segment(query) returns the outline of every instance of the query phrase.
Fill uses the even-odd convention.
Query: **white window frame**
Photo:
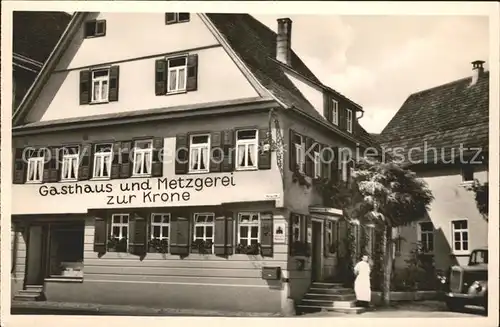
[[[100,143],[94,145],[93,160],[93,170],[92,175],[94,180],[105,180],[110,179],[111,175],[111,169],[113,158],[113,143]],[[97,152],[97,146],[109,146],[110,150],[109,152]],[[106,160],[110,161],[109,162],[108,176],[103,176],[102,174],[106,169]],[[97,167],[99,166],[101,173],[101,176],[97,176]],[[98,159],[100,159],[99,165],[97,163]]]
[[[305,137],[299,134],[295,134],[295,136],[300,138],[302,144],[298,144],[294,142],[293,143],[295,147],[296,153],[296,164],[299,168],[299,173],[304,173],[305,167],[305,158],[306,154],[305,143]]]
[[[352,133],[353,127],[353,111],[350,109],[346,109],[346,127],[348,132],[351,133]]]
[[[210,153],[211,145],[211,141],[210,134],[194,134],[190,135],[189,157],[189,173],[204,173],[209,172],[211,159]],[[207,165],[204,169],[200,169],[201,157],[201,153],[203,149],[206,149],[207,157],[208,155]],[[192,165],[193,154],[194,150],[198,152],[198,169],[194,169]],[[207,143],[193,143],[193,138],[202,136],[207,136]]]
[[[338,126],[338,125],[339,119],[338,121],[339,116],[338,105],[338,101],[332,99],[332,122],[333,124]]]
[[[29,157],[27,161],[26,182],[27,183],[42,183],[43,181],[43,173],[45,162],[45,151],[37,150],[32,150],[37,153],[38,157]],[[30,179],[30,172],[32,168],[33,166],[34,171],[33,178],[37,175],[35,172],[38,171],[38,179],[32,178],[34,179]]]
[[[320,152],[316,151],[314,151],[314,178],[319,178],[321,177],[322,163]]]
[[[194,213],[193,218],[193,242],[199,239],[201,239],[205,241],[211,241],[212,243],[212,253],[214,249],[215,237],[215,214],[211,212],[201,212],[199,213]],[[198,223],[197,218],[201,216],[211,216],[212,218],[212,222],[199,222]],[[196,231],[197,227],[202,227],[203,229],[203,236],[201,237],[197,237],[196,235]],[[207,237],[206,233],[207,231],[207,227],[211,227],[212,229],[212,235],[211,237]]]
[[[130,215],[128,214],[118,213],[120,214],[112,214],[111,219],[110,233],[109,236],[112,237],[116,237],[113,233],[114,227],[119,227],[119,234],[117,238],[121,240],[125,237],[127,238],[127,247],[128,245],[129,236],[130,232],[129,223],[130,219]],[[120,217],[120,222],[114,222],[114,217]],[[127,235],[123,235],[123,228],[127,228]],[[128,222],[124,223],[123,221],[126,216]]]
[[[428,254],[433,254],[434,252],[435,242],[434,233],[435,229],[431,221],[427,222],[421,222],[417,223],[418,235],[417,234],[418,240],[422,245],[423,247],[423,253]],[[422,228],[422,224],[431,224],[432,226],[432,231],[423,231]],[[428,241],[429,237],[432,237],[432,242],[433,246],[432,250],[425,251],[429,242]],[[426,244],[423,243],[423,238],[424,233],[426,236]]]
[[[170,213],[152,213],[150,219],[150,239],[153,240],[153,239],[166,240],[169,242],[169,249],[170,247],[170,233],[171,229],[170,227],[171,217]],[[160,231],[160,236],[155,238],[154,234],[154,227],[159,227]],[[164,226],[168,228],[168,235],[163,235],[163,230]],[[160,217],[160,222],[155,222],[155,217]],[[168,223],[164,222],[163,219],[164,217],[168,217]]]
[[[78,147],[78,153],[66,153],[67,151],[63,147],[63,152],[61,168],[61,175],[60,177],[61,181],[74,181],[78,180],[78,175],[80,160],[80,147]],[[76,177],[71,178],[71,170],[75,170],[73,175]],[[67,175],[65,175],[67,167]],[[73,146],[68,146],[69,148]]]
[[[109,66],[104,68],[97,68],[92,70],[91,73],[91,103],[104,103],[108,102],[109,97],[110,83],[110,70]],[[95,92],[94,94],[95,85],[96,81],[99,85],[99,98],[95,98]],[[101,76],[97,77],[93,76],[98,72],[101,72],[106,70],[107,74],[106,76]],[[103,97],[102,91],[102,87],[105,82],[107,86],[106,93]]]
[[[187,75],[188,65],[188,55],[181,55],[183,56],[178,56],[166,58],[167,70],[167,77],[168,75],[167,84],[167,94],[171,94],[180,93],[186,92],[187,83],[187,79],[188,73]],[[171,62],[179,59],[184,59],[185,63],[183,66],[170,67]],[[176,83],[175,88],[171,88],[171,72],[175,72]],[[182,77],[183,83],[180,82],[180,76],[184,76]]]
[[[236,170],[254,170],[258,168],[258,159],[259,137],[257,129],[243,129],[241,130],[237,130],[235,135],[236,139],[236,145],[235,152],[236,150],[235,158],[236,162],[235,164]],[[238,140],[238,136],[240,132],[247,132],[250,131],[255,131],[255,138],[250,139]],[[248,149],[250,145],[254,145],[254,161],[252,166],[248,165],[248,160],[249,158],[248,153]],[[245,147],[245,165],[243,166],[240,165],[240,160],[239,149],[240,145]]]
[[[238,244],[241,244],[241,239],[245,239],[249,242],[247,242],[247,246],[251,245],[251,241],[253,240],[257,240],[257,244],[261,242],[260,238],[261,226],[261,220],[260,213],[258,212],[239,212],[238,215],[238,223],[237,238]],[[241,217],[245,215],[257,215],[258,219],[257,218],[257,222],[252,222],[244,223],[241,221]],[[248,231],[246,236],[242,236],[241,233],[241,227],[244,227],[242,226],[246,226],[248,227]],[[252,227],[254,227],[257,226],[257,237],[251,237],[251,231]]]
[[[451,221],[451,227],[452,253],[460,255],[464,254],[468,254],[470,253],[470,249],[469,226],[468,219],[455,219]],[[457,232],[461,233],[460,240],[460,249],[458,250],[455,249],[455,233]],[[467,225],[467,229],[455,229],[454,224],[454,223],[458,222],[462,222],[460,221],[465,221]],[[467,250],[463,250],[463,236],[465,232],[467,235]]]
[[[133,159],[133,169],[132,176],[135,177],[151,176],[152,172],[153,150],[153,140],[137,140],[134,142]],[[138,158],[141,157],[141,165],[145,159],[148,154],[150,159],[149,162],[149,169],[147,168],[143,171],[137,172],[136,165],[139,161]],[[139,148],[136,146],[141,143],[148,143],[151,145],[145,149]],[[140,168],[146,167],[145,165]]]
[[[168,20],[167,23],[170,24],[186,22],[189,22],[190,20],[190,15],[189,18],[186,20],[180,20],[179,12],[174,12],[176,13],[169,13],[174,15],[174,19],[172,20]]]

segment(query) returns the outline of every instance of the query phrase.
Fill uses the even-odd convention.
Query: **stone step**
[[[27,289],[23,289],[25,290],[21,290],[20,289],[19,294],[29,294],[38,295],[43,293],[43,291],[37,290]]]
[[[346,294],[339,294],[321,293],[317,293],[309,292],[304,295],[303,299],[315,299],[319,300],[338,301],[352,301],[356,300],[356,297],[354,293]]]
[[[43,301],[44,299],[44,298],[43,294],[39,293],[30,293],[32,294],[26,293],[19,293],[14,296],[13,300],[18,301]]]
[[[312,293],[323,294],[339,294],[337,295],[346,294],[354,294],[354,290],[353,289],[345,288],[319,288],[312,286],[314,287],[309,288],[308,292]]]
[[[361,307],[345,307],[347,308],[340,307],[336,307],[330,306],[330,307],[318,305],[306,304],[301,304],[297,306],[296,311],[301,314],[304,313],[309,313],[323,311],[337,312],[341,313],[350,314],[358,314],[362,313],[366,311],[366,309]]]
[[[329,289],[334,288],[344,288],[344,285],[341,283],[337,283],[319,282],[313,282],[311,286],[311,287],[318,288],[325,288]]]
[[[42,285],[26,285],[25,288],[25,290],[36,290],[43,291],[44,286]]]
[[[345,308],[351,308],[356,306],[356,301],[352,300],[353,301],[333,301],[326,299],[308,299],[304,298],[301,302],[300,304],[303,305],[319,305],[323,307]]]

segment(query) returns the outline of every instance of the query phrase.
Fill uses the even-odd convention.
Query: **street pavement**
[[[267,317],[280,316],[271,314],[257,313],[233,312],[179,309],[152,308],[129,306],[113,306],[109,305],[105,306],[89,304],[37,302],[32,303],[26,302],[13,303],[11,310],[11,314],[27,315],[80,315],[135,316],[199,316],[212,317],[216,316],[223,317]],[[360,314],[347,314],[331,312],[321,312],[302,315],[298,317],[316,317],[369,318],[373,317],[382,318],[396,317],[399,318],[414,317],[418,318],[457,317],[484,317],[485,313],[481,308],[473,307],[469,307],[460,312],[450,312],[446,307],[443,302],[435,301],[420,301],[418,302],[411,302],[394,304],[387,308],[372,308],[367,312]]]

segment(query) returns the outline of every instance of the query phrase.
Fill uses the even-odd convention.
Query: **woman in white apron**
[[[363,255],[361,261],[356,264],[354,268],[354,272],[356,277],[354,285],[354,288],[358,305],[364,307],[368,307],[371,300],[371,295],[370,274],[371,270],[370,265],[368,261],[368,255]]]

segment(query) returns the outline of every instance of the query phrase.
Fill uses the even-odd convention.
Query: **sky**
[[[344,16],[292,15],[288,16],[292,21],[292,48],[321,81],[362,106],[365,112],[359,123],[370,133],[380,133],[410,94],[458,79],[470,76],[472,69],[471,60],[486,60],[485,68],[488,69],[489,41],[488,17],[478,16]],[[276,20],[283,17],[272,15],[255,15],[255,17],[275,31],[277,26]]]

